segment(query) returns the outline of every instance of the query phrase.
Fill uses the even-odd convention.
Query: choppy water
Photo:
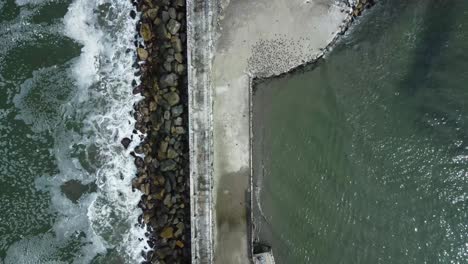
[[[0,0],[0,262],[15,263],[135,263],[141,259],[141,251],[145,249],[144,228],[135,225],[140,211],[137,207],[140,193],[131,191],[131,181],[136,171],[128,150],[124,150],[120,143],[121,139],[132,134],[134,120],[131,115],[133,103],[140,99],[131,93],[135,70],[131,66],[134,61],[133,39],[135,23],[129,16],[132,6],[130,1],[110,0],[15,0]],[[133,146],[138,143],[138,138],[134,136]]]
[[[391,263],[468,263],[468,5],[468,1],[448,1],[426,0],[410,1],[382,1],[360,21],[323,63],[314,69],[259,84],[254,100],[255,112],[254,127],[255,155],[260,158],[255,167],[255,174],[264,178],[259,200],[262,210],[260,238],[271,243],[278,263],[362,264]]]

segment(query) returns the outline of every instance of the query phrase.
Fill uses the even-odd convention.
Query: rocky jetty
[[[372,7],[375,3],[375,0],[356,0],[354,5],[352,5],[352,16],[355,17],[361,16],[361,15],[364,10],[364,9]]]
[[[137,53],[135,67],[138,67],[141,84],[134,82],[133,93],[145,96],[135,107],[136,128],[144,137],[142,143],[136,147],[133,154],[138,172],[133,184],[133,188],[140,190],[142,194],[140,206],[143,211],[140,221],[148,226],[149,245],[152,249],[145,257],[148,263],[190,263],[190,207],[188,167],[188,138],[186,48],[186,19],[185,0],[139,0],[133,2],[137,12],[133,11],[128,15],[134,19],[139,19],[136,30],[135,44]],[[126,147],[131,143],[126,139],[121,142]]]

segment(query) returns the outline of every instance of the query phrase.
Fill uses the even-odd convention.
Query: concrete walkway
[[[198,50],[189,57],[189,89],[192,89],[190,102],[202,100],[189,106],[191,113],[191,133],[191,167],[195,166],[191,174],[195,187],[200,179],[208,182],[208,191],[200,192],[200,187],[192,194],[199,198],[201,194],[213,203],[209,214],[203,214],[204,218],[210,215],[213,219],[199,220],[192,220],[193,229],[192,236],[200,236],[204,228],[200,223],[213,223],[213,229],[204,233],[212,237],[209,244],[212,253],[204,259],[198,254],[206,245],[201,241],[193,240],[194,263],[244,264],[250,263],[248,234],[250,167],[250,83],[253,76],[265,77],[280,74],[314,59],[322,53],[321,49],[327,46],[336,36],[347,15],[344,11],[347,7],[334,0],[234,0],[219,2],[215,5],[194,1],[204,8],[212,8],[204,11],[189,5],[188,12],[198,12],[198,16],[188,17],[189,25],[189,40],[193,38],[192,43],[203,43],[199,38],[207,37],[202,34],[197,35],[197,30],[207,30],[194,25],[204,19],[213,19],[215,32],[206,32],[214,41],[212,46],[204,45],[205,51]],[[192,211],[208,205],[193,200]],[[203,63],[203,71],[197,70],[202,65],[197,65],[195,61]],[[209,165],[212,160],[212,169],[200,167]],[[213,59],[209,58],[206,52],[213,54]],[[194,211],[191,216],[196,217],[198,211]],[[203,146],[201,151],[196,150]]]

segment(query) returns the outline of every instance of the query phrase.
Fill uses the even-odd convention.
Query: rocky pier
[[[139,19],[136,30],[135,43],[137,53],[135,67],[139,68],[140,83],[134,82],[133,93],[142,95],[144,99],[134,106],[136,123],[134,132],[140,135],[142,142],[133,152],[137,169],[137,175],[133,182],[133,188],[140,190],[142,195],[139,205],[143,212],[139,223],[147,226],[150,250],[143,255],[148,263],[190,263],[191,256],[190,243],[190,200],[188,156],[188,141],[186,40],[186,0],[139,0],[133,2],[137,10],[128,14],[134,19]],[[121,144],[128,146],[131,139],[124,139]]]

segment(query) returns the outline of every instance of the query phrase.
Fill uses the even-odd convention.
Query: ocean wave
[[[122,262],[143,262],[142,251],[147,251],[146,227],[137,224],[141,209],[137,207],[141,194],[138,190],[132,191],[131,182],[137,171],[129,152],[140,143],[140,135],[132,135],[135,121],[132,115],[133,105],[142,98],[132,94],[132,82],[135,78],[132,66],[135,59],[132,40],[136,23],[127,17],[133,7],[129,1],[109,0],[94,1],[74,0],[63,20],[62,34],[82,45],[80,56],[61,66],[51,66],[34,71],[32,77],[24,81],[13,101],[20,111],[17,117],[33,127],[37,133],[48,131],[54,136],[53,154],[59,172],[55,175],[38,177],[35,182],[37,190],[49,193],[51,198],[50,209],[55,215],[51,230],[33,237],[24,238],[9,247],[5,263],[28,263],[32,260],[53,263],[89,263],[99,255],[108,254],[109,250],[116,253]],[[82,186],[92,186],[75,195],[77,200],[72,200],[64,187],[69,182]],[[132,142],[127,150],[119,142],[125,137],[132,137]],[[41,2],[16,0],[18,5],[34,4]],[[37,101],[28,100],[34,97]],[[44,91],[39,87],[47,87]]]

